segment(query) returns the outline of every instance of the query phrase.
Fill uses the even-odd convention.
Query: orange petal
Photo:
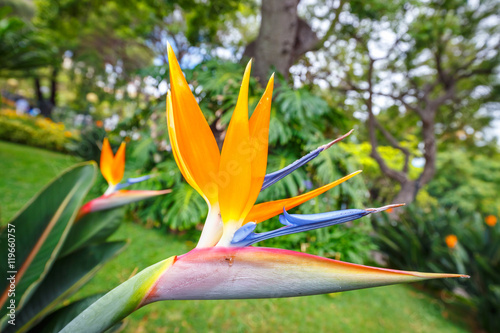
[[[173,113],[172,100],[170,91],[168,91],[167,96],[167,120],[169,136],[171,145],[174,158],[182,174],[186,180],[200,195],[204,196],[203,192],[197,183],[179,152],[179,145],[177,139],[176,127],[174,122]]]
[[[252,169],[252,177],[251,188],[248,200],[249,205],[246,208],[242,215],[242,216],[246,216],[253,206],[261,190],[264,179],[266,173],[268,150],[269,127],[274,78],[274,73],[269,80],[265,91],[250,119],[249,123],[250,141],[251,148],[253,148],[251,165]]]
[[[122,142],[113,160],[113,164],[111,172],[112,176],[112,184],[115,185],[119,183],[122,179],[124,174],[125,164],[125,159],[126,143]]]
[[[248,113],[248,90],[251,66],[251,62],[249,62],[245,71],[237,103],[228,127],[221,154],[219,174],[219,200],[222,220],[225,224],[232,221],[239,221],[248,204],[248,200],[251,187],[252,176],[251,163],[251,156],[253,151],[250,144]]]
[[[103,176],[109,184],[116,185],[113,182],[114,177],[113,176],[113,171],[114,157],[108,138],[104,138],[102,147],[101,151],[100,164],[100,169]]]
[[[360,173],[362,171],[357,171],[338,180],[317,189],[295,197],[291,198],[274,201],[263,203],[253,206],[253,207],[245,219],[245,223],[252,221],[258,223],[262,222],[283,212],[284,207],[288,210],[293,208],[317,196],[338,185]]]
[[[175,129],[174,133],[176,137],[177,145],[177,161],[181,159],[184,161],[185,169],[189,171],[191,182],[195,182],[198,188],[195,188],[206,200],[213,204],[217,202],[218,198],[216,184],[220,158],[220,154],[217,143],[209,126],[191,91],[178,63],[174,53],[170,45],[168,45],[168,54],[170,73],[171,96],[172,102],[172,125]],[[182,174],[187,178],[186,174]]]

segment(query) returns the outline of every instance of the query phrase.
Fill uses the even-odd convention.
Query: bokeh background
[[[259,202],[290,197],[328,183],[360,168],[365,172],[294,210],[298,213],[314,213],[349,208],[373,207],[391,203],[406,203],[406,207],[347,224],[262,242],[261,246],[277,246],[347,261],[410,270],[457,272],[472,275],[470,280],[447,280],[330,295],[278,300],[161,302],[135,312],[122,328],[125,332],[254,331],[317,331],[500,332],[500,227],[497,222],[500,212],[500,66],[500,2],[494,1],[431,0],[413,1],[246,0],[242,1],[160,0],[0,0],[0,221],[3,226],[42,187],[65,168],[81,160],[99,160],[102,138],[108,137],[115,148],[123,141],[127,142],[126,176],[156,175],[135,189],[172,189],[172,194],[126,207],[126,218],[113,238],[130,240],[130,246],[101,270],[73,299],[109,290],[143,268],[169,256],[185,252],[194,246],[207,212],[203,199],[183,180],[170,151],[165,116],[165,95],[168,88],[167,42],[171,44],[220,145],[235,104],[244,66],[253,57],[250,97],[251,110],[256,105],[272,72],[277,73],[271,120],[268,172],[278,170],[319,146],[353,129],[355,133],[261,194]],[[107,186],[100,178],[88,198],[100,196]],[[274,229],[280,224],[274,219],[259,225],[260,231]]]

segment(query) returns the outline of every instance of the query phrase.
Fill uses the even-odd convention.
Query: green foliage
[[[255,3],[252,1],[242,1],[236,0],[224,1],[210,0],[205,2],[185,1],[178,1],[185,11],[186,21],[186,29],[185,36],[191,45],[198,45],[201,43],[221,43],[218,34],[224,28],[224,24],[226,20],[236,20],[238,11],[246,10],[255,10]]]
[[[26,115],[17,115],[15,111],[3,110],[0,113],[0,139],[3,140],[30,145],[56,151],[66,151],[66,145],[70,138],[74,136],[73,132],[67,131],[62,123],[53,123],[50,119],[42,117],[33,117]]]
[[[99,73],[104,73],[104,66],[105,62],[114,65],[121,61],[126,74],[130,71],[146,65],[151,56],[150,52],[144,47],[143,38],[158,18],[149,3],[133,3],[121,0],[105,1],[100,0],[70,1],[61,2],[45,0],[36,0],[37,14],[34,20],[34,24],[47,33],[48,37],[52,40],[61,55],[66,51],[74,52],[74,60],[82,61],[87,65],[94,66]]]
[[[187,229],[195,225],[197,225],[206,214],[206,203],[189,184],[183,183],[178,186],[177,185],[173,194],[166,197],[162,205],[169,208],[164,208],[162,222],[168,223],[169,228],[181,230]]]
[[[428,185],[427,190],[431,196],[439,199],[439,204],[444,207],[449,209],[455,207],[463,214],[470,215],[475,212],[479,212],[485,215],[500,213],[500,199],[497,194],[500,193],[500,161],[498,154],[490,156],[459,150],[455,150],[452,152],[444,152],[439,155],[437,166],[437,173],[434,181]]]
[[[500,295],[498,291],[500,287],[500,277],[498,273],[500,269],[500,224],[489,226],[485,224],[480,214],[461,215],[457,210],[433,209],[429,212],[419,208],[408,208],[405,214],[400,216],[400,222],[392,222],[386,217],[377,219],[375,226],[377,233],[376,238],[382,251],[388,255],[391,266],[409,270],[425,270],[439,272],[457,272],[470,275],[471,279],[467,281],[448,279],[425,282],[432,287],[457,292],[467,304],[471,304],[474,308],[479,322],[488,332],[497,332],[500,327]],[[458,240],[457,244],[447,244],[446,237],[453,234]]]
[[[476,308],[477,313],[477,317],[481,325],[489,332],[498,332],[500,329],[500,277],[498,273],[500,270],[500,224],[489,226],[485,224],[479,215],[475,215],[474,218],[466,220],[462,229],[457,231],[457,235],[460,243],[467,254],[464,264],[467,268],[467,272],[471,275],[471,283],[464,286],[465,289],[471,297],[471,301]]]
[[[8,297],[9,281],[5,280],[1,283],[2,292],[4,296],[0,324],[3,332],[27,331],[58,307],[84,284],[101,268],[104,263],[123,250],[126,243],[122,241],[109,242],[105,240],[118,228],[122,215],[119,210],[92,213],[75,222],[75,218],[96,177],[96,167],[94,163],[83,163],[67,170],[54,180],[41,191],[0,231],[3,257],[8,258],[9,249],[8,244],[15,244],[15,259],[9,267],[7,260],[0,264],[4,272],[17,271],[15,293]],[[5,302],[11,303],[15,301],[16,310],[15,325],[7,322],[11,319]]]
[[[273,121],[280,121],[287,125],[283,126],[292,128],[292,135],[299,138],[303,141],[307,142],[318,137],[324,128],[325,121],[319,121],[316,119],[323,119],[332,110],[326,101],[319,96],[315,95],[308,87],[303,87],[297,89],[285,84],[285,82],[281,82],[282,85],[276,89],[275,98],[276,107],[279,113],[273,117]],[[306,122],[310,126],[303,126]],[[281,144],[286,144],[288,140],[286,141]]]
[[[462,274],[467,274],[463,261],[465,254],[461,251],[451,251],[447,247],[445,239],[447,235],[455,234],[455,224],[460,224],[461,219],[455,210],[447,211],[434,208],[429,212],[410,206],[400,216],[400,221],[390,220],[390,214],[382,214],[375,221],[374,226],[377,233],[376,238],[381,250],[388,255],[389,265],[402,269],[419,271],[456,272]],[[425,282],[436,287],[447,287],[452,290],[457,284],[455,279],[446,279],[439,281],[433,281]]]
[[[353,167],[359,169],[363,170],[363,176],[364,186],[369,192],[372,203],[385,203],[391,200],[394,195],[399,189],[399,185],[396,185],[383,175],[376,161],[370,156],[371,152],[371,145],[367,142],[356,143],[352,142],[340,142],[337,147],[346,153],[335,162],[341,164],[346,163],[352,166],[346,170],[353,170]],[[396,170],[402,170],[404,165],[404,154],[399,150],[390,146],[382,145],[376,149],[384,159],[387,165]],[[407,140],[402,141],[401,145],[409,149],[413,156],[418,157],[420,154],[417,148],[418,141],[416,137],[412,135],[407,135]],[[409,163],[409,175],[410,179],[417,179],[420,171],[422,170]],[[322,160],[320,155],[317,160]],[[335,151],[331,151],[330,156]]]
[[[0,75],[6,75],[8,71],[11,75],[13,71],[22,71],[31,70],[51,65],[54,63],[54,58],[55,52],[51,45],[42,37],[38,31],[27,25],[24,21],[17,17],[7,17],[10,7],[0,7]]]
[[[80,157],[85,160],[93,160],[97,162],[99,161],[101,152],[101,148],[100,146],[107,135],[104,129],[94,126],[89,126],[82,129],[78,138],[71,138],[70,142],[66,146],[67,150],[73,154]]]

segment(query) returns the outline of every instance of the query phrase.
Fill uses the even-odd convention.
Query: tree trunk
[[[246,47],[242,58],[254,58],[253,69],[253,73],[257,80],[264,82],[268,77],[273,68],[288,79],[290,67],[304,54],[308,51],[312,50],[317,46],[318,38],[309,25],[303,20],[298,17],[297,7],[300,0],[267,0],[262,2],[261,11],[261,23],[258,37]]]
[[[34,82],[35,90],[37,98],[37,105],[40,110],[42,116],[49,117],[51,112],[50,113],[51,110],[49,109],[43,94],[41,87],[41,82],[39,77],[34,77]]]
[[[424,143],[424,152],[425,164],[424,169],[419,178],[420,186],[422,186],[426,184],[433,178],[436,171],[436,164],[437,148],[435,134],[435,121],[434,116],[436,111],[432,111],[434,112],[429,112],[428,116],[422,118],[422,135]]]
[[[54,68],[51,75],[51,91],[50,100],[49,100],[52,105],[52,108],[56,106],[57,86],[57,81],[58,69],[56,68]]]
[[[50,80],[51,88],[50,92],[50,96],[47,100],[44,96],[41,87],[41,82],[39,77],[34,77],[34,85],[37,101],[37,105],[40,110],[42,116],[51,118],[53,110],[56,104],[57,88],[57,77],[58,71],[55,67],[52,72]]]
[[[35,91],[37,99],[38,104],[40,104],[40,103],[44,98],[42,93],[41,88],[40,78],[38,77],[34,77],[34,81]]]
[[[415,199],[418,191],[418,182],[414,180],[409,180],[401,184],[401,189],[393,199],[392,202],[394,204],[398,204],[403,203],[408,204],[412,203]]]

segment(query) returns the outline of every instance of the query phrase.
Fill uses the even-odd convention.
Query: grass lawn
[[[397,285],[337,294],[281,299],[218,301],[168,301],[151,304],[137,311],[128,318],[125,332],[248,332],[394,332],[467,332],[465,324],[450,321],[444,317],[450,315],[442,303],[406,285]],[[156,230],[150,230],[126,220],[113,238],[118,239],[130,239],[130,244],[125,251],[106,265],[73,299],[109,290],[140,270],[172,255],[184,253],[195,245],[183,237],[164,234]],[[9,218],[56,174],[75,162],[74,158],[33,148],[0,142],[0,164],[2,171],[0,182],[0,198],[4,219]]]

